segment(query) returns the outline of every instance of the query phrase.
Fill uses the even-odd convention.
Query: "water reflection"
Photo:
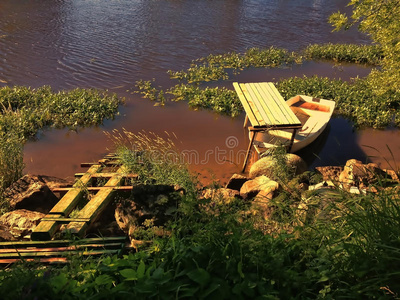
[[[207,111],[190,111],[185,103],[172,103],[163,108],[155,108],[148,102],[126,92],[132,88],[136,80],[157,78],[157,83],[166,86],[176,83],[169,80],[165,71],[187,69],[191,60],[211,54],[235,51],[242,52],[251,47],[268,47],[272,45],[293,50],[301,49],[310,43],[347,42],[359,43],[366,42],[365,36],[353,31],[333,34],[326,20],[331,13],[343,8],[347,0],[292,1],[228,0],[201,1],[197,0],[171,0],[159,1],[137,0],[112,0],[108,1],[88,0],[51,1],[39,0],[1,0],[0,5],[0,86],[11,85],[22,85],[34,87],[49,85],[56,89],[67,89],[77,87],[92,87],[108,89],[126,98],[127,105],[121,108],[121,116],[114,121],[106,121],[102,127],[81,130],[79,134],[58,130],[46,131],[39,141],[27,143],[26,152],[27,172],[42,173],[64,177],[74,174],[80,162],[99,159],[106,151],[108,144],[102,131],[126,128],[131,131],[150,130],[161,134],[165,130],[176,133],[185,149],[197,149],[201,155],[217,146],[223,149],[226,138],[230,136],[238,136],[238,151],[246,148],[247,144],[242,128],[242,120],[219,116]],[[325,76],[345,79],[368,73],[369,69],[350,67],[344,67],[343,72],[329,64],[310,63],[287,70],[272,70],[254,69],[245,71],[234,79],[242,81],[274,81],[284,77],[320,74]],[[218,176],[238,171],[235,163],[227,163],[222,167],[213,162],[194,167],[197,171],[212,170]],[[358,136],[353,134],[350,126],[345,126],[346,131],[335,137],[343,144],[356,141]],[[330,143],[337,126],[342,124],[334,123],[325,143]],[[326,146],[317,152],[320,157],[333,154]],[[218,83],[231,88],[231,82]],[[350,149],[357,157],[358,150]]]

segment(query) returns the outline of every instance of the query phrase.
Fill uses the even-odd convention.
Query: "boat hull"
[[[315,98],[303,95],[299,95],[286,101],[286,102],[302,123],[302,128],[296,132],[290,152],[296,152],[304,148],[314,142],[325,129],[333,113],[335,102],[330,100]],[[257,132],[254,141],[254,145],[258,153],[264,152],[269,148],[275,147],[279,145],[289,146],[293,131],[294,130],[268,130],[270,131]]]

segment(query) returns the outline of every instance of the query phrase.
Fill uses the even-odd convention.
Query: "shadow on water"
[[[346,161],[350,159],[356,159],[364,162],[368,162],[368,157],[358,143],[358,133],[354,130],[351,122],[341,117],[337,117],[331,119],[327,127],[314,143],[296,153],[305,160],[310,170],[312,170],[316,167],[320,166],[337,165],[345,165]]]

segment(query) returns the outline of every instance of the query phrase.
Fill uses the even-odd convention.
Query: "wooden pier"
[[[136,179],[137,175],[128,173],[125,167],[120,164],[113,155],[109,155],[95,163],[84,163],[80,166],[90,168],[84,173],[80,173],[76,174],[77,180],[71,188],[58,188],[52,189],[53,192],[63,195],[59,201],[41,221],[31,234],[32,241],[46,241],[51,240],[60,229],[61,225],[65,224],[62,229],[62,233],[82,237],[84,236],[87,230],[98,218],[110,202],[118,195],[124,192],[128,192],[133,188],[129,182]],[[73,211],[87,194],[90,194],[89,200],[83,208],[74,217],[70,217],[71,212]]]

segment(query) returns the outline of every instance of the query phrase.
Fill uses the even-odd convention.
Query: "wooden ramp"
[[[70,240],[36,241],[4,242],[0,243],[0,265],[7,265],[22,261],[33,261],[41,263],[48,263],[52,264],[59,263],[67,263],[72,256],[86,257],[91,256],[114,255],[121,255],[124,249],[128,237],[124,236],[122,237],[110,237],[98,238],[82,239],[74,241]]]
[[[75,174],[79,178],[74,185],[70,188],[53,189],[52,192],[63,194],[62,198],[59,201],[41,221],[31,234],[32,241],[44,241],[51,240],[55,234],[60,229],[61,225],[66,224],[62,233],[76,235],[81,237],[85,235],[86,231],[96,220],[111,201],[118,195],[132,189],[132,184],[129,185],[129,181],[136,179],[138,175],[132,174],[128,174],[125,168],[119,164],[114,156],[109,155],[95,163],[84,163],[80,166],[90,168],[84,173]],[[88,203],[80,211],[75,217],[70,217],[71,212],[75,209],[84,197],[84,196],[90,194]]]

